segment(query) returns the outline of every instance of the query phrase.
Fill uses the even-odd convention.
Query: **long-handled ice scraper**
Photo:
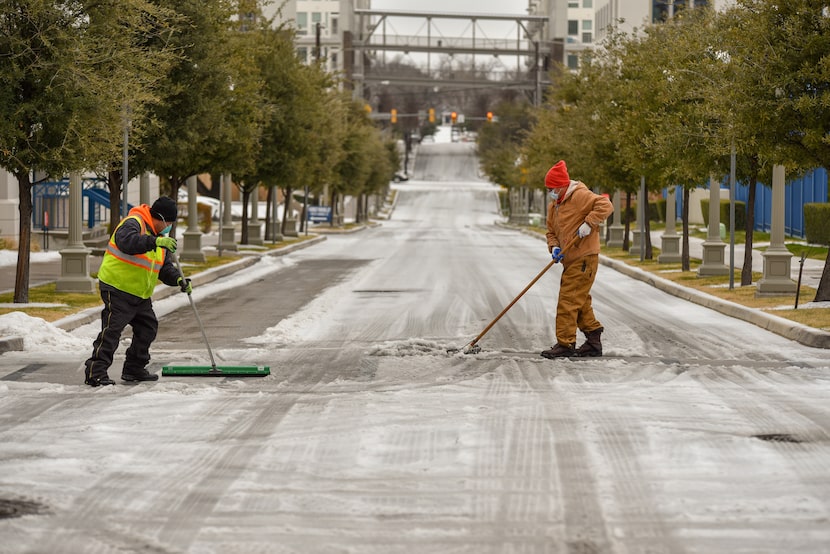
[[[447,353],[454,353],[462,350],[464,354],[474,354],[478,353],[482,350],[477,344],[483,337],[501,318],[551,267],[557,263],[556,259],[550,261],[517,296],[488,324],[481,333],[470,342],[459,348],[453,348],[447,349]],[[563,255],[574,243],[578,241],[580,237],[575,237],[561,252]]]
[[[161,375],[168,376],[216,376],[220,377],[229,376],[241,377],[246,376],[265,376],[270,374],[270,366],[217,366],[216,362],[201,319],[192,296],[191,292],[187,292],[188,298],[209,354],[212,366],[163,366]],[[174,252],[167,253],[174,259],[183,283],[185,279],[181,264]]]

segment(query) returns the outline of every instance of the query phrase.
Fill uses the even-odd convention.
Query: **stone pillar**
[[[785,230],[785,167],[776,164],[773,168],[771,215],[771,227],[770,246],[762,255],[764,260],[763,267],[763,277],[757,282],[756,296],[770,295],[795,294],[798,286],[791,280],[791,269],[792,255],[784,244]]]
[[[201,242],[202,234],[199,228],[198,223],[197,192],[197,176],[192,176],[187,179],[188,199],[188,222],[187,229],[183,234],[182,246],[179,252],[179,258],[183,261],[205,262],[206,258],[201,248]]]
[[[258,187],[251,193],[251,202],[252,214],[248,221],[248,244],[255,245],[264,245],[263,237],[262,224],[258,217],[258,197],[259,189]]]
[[[676,187],[669,187],[667,196],[666,207],[666,227],[665,231],[661,237],[661,253],[658,257],[658,263],[677,263],[681,262],[681,258],[680,245],[681,237],[676,231]]]
[[[294,216],[292,207],[293,199],[291,198],[286,198],[284,202],[284,215],[285,223],[283,227],[285,237],[298,237],[297,220]]]
[[[729,268],[725,263],[725,249],[726,245],[720,237],[720,186],[714,177],[710,177],[709,221],[707,238],[703,244],[702,264],[698,269],[698,276],[712,276],[729,275]]]
[[[91,251],[85,247],[82,238],[83,215],[82,210],[82,186],[81,175],[78,171],[70,173],[69,220],[68,242],[67,247],[61,250],[61,276],[56,283],[56,292],[91,293],[97,292],[95,281],[89,276],[89,255]]]
[[[239,248],[235,240],[235,230],[232,218],[232,210],[231,206],[232,200],[232,177],[230,173],[224,173],[222,176],[222,220],[220,223],[220,250],[224,250],[236,252]]]
[[[140,184],[139,188],[140,196],[139,203],[144,204],[151,205],[150,196],[150,176],[148,172],[143,172],[140,176],[139,182]]]
[[[15,177],[4,169],[0,169],[0,238],[11,239],[17,241],[20,224],[19,226],[19,185]]]
[[[281,228],[278,211],[279,202],[278,199],[279,190],[274,184],[271,196],[272,200],[271,207],[271,220],[268,222],[266,239],[275,242],[283,241],[284,239],[281,233]]]
[[[616,191],[612,198],[612,202],[614,210],[613,215],[613,222],[609,229],[610,233],[610,237],[607,243],[607,246],[615,248],[622,248],[623,246],[625,233],[625,228],[622,223],[621,200],[621,195],[620,191]]]

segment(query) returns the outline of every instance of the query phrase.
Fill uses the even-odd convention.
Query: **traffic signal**
[[[493,121],[493,113],[490,111],[488,111],[486,115],[488,123]]]
[[[393,124],[397,123],[397,110],[395,109],[391,109],[390,114],[390,122]]]
[[[454,124],[456,123],[457,119],[457,114],[454,110],[452,113],[451,111],[451,123]]]
[[[434,123],[435,121],[435,112],[434,108],[429,108],[428,113],[428,117],[429,123]]]

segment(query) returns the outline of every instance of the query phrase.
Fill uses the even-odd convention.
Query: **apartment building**
[[[557,55],[553,57],[571,69],[577,69],[581,52],[596,46],[607,36],[610,27],[615,27],[626,32],[630,32],[647,24],[664,21],[682,9],[713,5],[719,10],[731,4],[734,0],[530,0],[528,9],[529,13],[536,15],[543,14],[549,16],[549,24],[541,39],[555,45],[562,44],[561,49],[553,48]]]
[[[349,46],[356,27],[355,9],[369,9],[371,0],[288,0],[281,4],[269,6],[264,13],[268,17],[276,16],[276,23],[286,23],[297,30],[296,44],[297,52],[301,59],[308,63],[319,59],[329,72],[344,74],[348,72],[352,52]]]

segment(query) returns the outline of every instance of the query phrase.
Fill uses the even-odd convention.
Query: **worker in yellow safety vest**
[[[150,206],[145,204],[132,208],[129,213],[119,224],[111,236],[98,273],[100,294],[104,304],[102,312],[102,328],[93,344],[92,356],[85,362],[85,383],[93,387],[116,384],[107,374],[124,329],[129,324],[133,331],[132,343],[127,350],[121,378],[129,382],[158,380],[158,375],[149,372],[146,367],[150,360],[149,347],[156,337],[158,322],[152,306],[151,296],[159,280],[170,286],[179,286],[184,293],[192,292],[191,279],[183,279],[167,252],[175,253],[177,246],[175,238],[167,236],[177,217],[176,201],[168,197],[160,197]]]

